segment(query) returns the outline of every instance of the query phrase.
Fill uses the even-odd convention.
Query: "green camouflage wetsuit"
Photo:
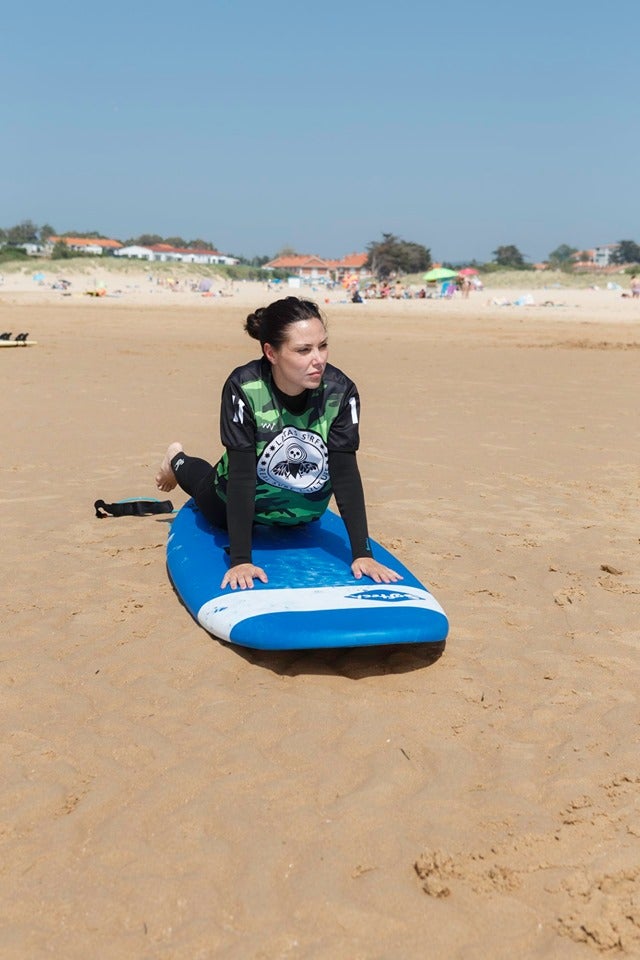
[[[332,491],[329,470],[329,451],[357,451],[359,444],[359,397],[354,383],[334,366],[327,364],[321,384],[314,390],[305,392],[304,408],[297,413],[284,404],[297,398],[286,398],[274,385],[269,362],[263,358],[244,365],[233,371],[223,388],[220,421],[222,442],[227,450],[254,450],[257,458],[255,502],[255,521],[268,524],[297,524],[318,518],[326,510]],[[228,451],[216,465],[216,488],[221,500],[227,501]]]
[[[362,484],[355,456],[359,443],[359,397],[355,384],[337,368],[327,363],[320,385],[293,398],[281,392],[273,380],[270,363],[263,357],[236,368],[223,386],[220,415],[220,430],[225,452],[215,466],[181,452],[171,462],[176,479],[210,521],[229,530],[231,566],[251,561],[252,524],[298,525],[321,517],[333,493],[349,536],[353,558],[371,557]]]

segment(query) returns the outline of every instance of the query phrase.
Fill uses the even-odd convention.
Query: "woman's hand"
[[[234,591],[238,586],[242,590],[254,587],[254,578],[266,584],[268,581],[268,577],[263,569],[251,563],[243,563],[234,566],[229,569],[225,575],[221,583],[221,589],[230,586]]]
[[[360,580],[364,575],[379,583],[392,583],[403,579],[401,575],[390,568],[385,566],[374,559],[369,557],[356,558],[351,565],[351,569],[355,578]]]

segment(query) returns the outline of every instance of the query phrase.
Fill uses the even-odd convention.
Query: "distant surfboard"
[[[254,525],[253,561],[267,572],[269,584],[256,581],[253,590],[221,590],[219,585],[228,567],[228,534],[210,526],[191,500],[182,507],[172,524],[167,546],[167,568],[174,586],[185,606],[206,631],[222,640],[254,649],[282,650],[441,642],[447,638],[448,619],[438,602],[407,568],[379,544],[372,542],[374,558],[400,573],[404,579],[394,584],[377,584],[367,578],[355,579],[350,571],[351,553],[346,530],[340,517],[328,510],[318,521],[292,528]]]

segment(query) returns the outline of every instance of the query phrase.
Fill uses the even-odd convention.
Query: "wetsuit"
[[[321,385],[294,398],[281,392],[273,380],[270,363],[263,357],[235,369],[223,387],[220,412],[220,430],[225,452],[215,466],[181,452],[172,459],[172,468],[181,488],[194,498],[199,508],[213,524],[229,530],[231,566],[251,561],[252,524],[296,525],[317,519],[326,509],[333,492],[347,529],[354,558],[372,556],[368,539],[364,495],[356,458],[359,441],[359,398],[355,384],[338,369],[327,363]]]

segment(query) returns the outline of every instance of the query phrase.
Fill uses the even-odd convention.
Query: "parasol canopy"
[[[446,268],[440,267],[431,270],[423,276],[423,279],[428,282],[449,279],[457,276],[457,271]]]

